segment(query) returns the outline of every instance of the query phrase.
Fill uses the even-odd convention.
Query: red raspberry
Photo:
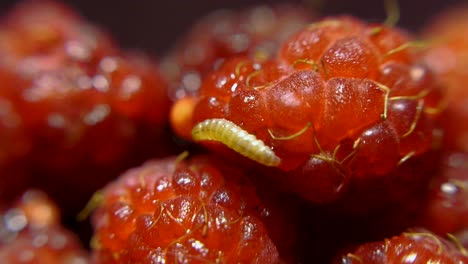
[[[425,54],[425,61],[437,75],[441,80],[445,88],[447,104],[447,113],[444,119],[445,124],[447,127],[445,131],[445,144],[446,148],[455,149],[463,152],[468,153],[468,91],[466,84],[468,81],[468,37],[464,33],[468,25],[468,6],[466,5],[445,11],[436,18],[425,28],[423,36],[428,39],[430,45]]]
[[[468,121],[468,89],[466,89],[468,60],[468,39],[465,34],[461,34],[468,26],[468,5],[451,8],[441,13],[425,27],[423,34],[430,44],[424,55],[424,60],[435,73],[445,87],[447,110],[444,116],[445,134],[444,148],[447,149],[441,171],[441,176],[435,179],[432,185],[430,196],[426,207],[426,211],[422,216],[422,223],[431,230],[440,234],[449,233],[458,234],[463,244],[468,245],[468,190]]]
[[[72,233],[62,228],[55,227],[51,227],[43,230],[26,231],[19,234],[15,239],[15,241],[11,242],[7,245],[0,247],[0,258],[4,263],[15,264],[47,264],[76,263],[83,264],[90,263],[89,258],[84,250],[78,246],[78,241]]]
[[[424,213],[427,194],[428,179],[431,172],[422,170],[425,164],[414,159],[403,165],[402,170],[403,174],[394,173],[382,178],[352,180],[347,193],[340,199],[332,204],[312,207],[306,211],[302,225],[299,229],[302,235],[301,240],[305,247],[306,257],[305,263],[331,263],[332,257],[351,245],[358,245],[370,241],[377,241],[402,232],[412,226],[420,226],[421,218]]]
[[[232,58],[206,78],[198,94],[191,99],[193,106],[192,118],[182,126],[191,129],[196,141],[217,141],[217,148],[227,146],[249,158],[268,166],[278,167],[286,173],[285,177],[295,190],[312,201],[323,202],[334,200],[346,189],[348,180],[381,178],[394,172],[403,164],[411,160],[425,161],[423,154],[428,153],[438,142],[438,113],[441,109],[441,95],[432,74],[425,66],[420,64],[421,57],[413,47],[412,38],[399,30],[380,25],[370,25],[349,17],[327,19],[309,26],[282,43],[280,55],[270,60],[251,59],[244,57]],[[177,112],[180,105],[176,104],[172,112]],[[191,134],[186,130],[182,135]]]
[[[195,24],[163,61],[161,70],[171,83],[170,93],[174,99],[179,99],[196,93],[206,75],[213,70],[226,59],[238,55],[247,55],[253,57],[269,57],[276,54],[279,44],[296,31],[312,20],[312,12],[303,7],[288,5],[265,6],[255,6],[242,10],[218,10],[203,18]]]
[[[383,241],[364,244],[358,247],[354,252],[342,257],[337,263],[348,264],[352,264],[373,263],[377,264],[392,263],[443,263],[452,264],[465,263],[468,259],[467,251],[458,242],[455,244],[448,240],[424,230],[419,230],[408,232]]]
[[[25,185],[44,188],[69,211],[80,209],[91,194],[124,169],[139,163],[151,156],[168,154],[170,141],[166,133],[169,99],[166,94],[166,86],[160,77],[156,66],[145,57],[125,54],[118,50],[109,38],[65,8],[49,2],[34,3],[28,2],[13,10],[2,22],[0,29],[0,78],[2,85],[0,92],[0,180],[4,186],[5,177],[11,177],[4,171],[17,169],[34,176],[26,180]],[[7,190],[15,195],[19,190]]]
[[[438,168],[440,161],[440,155],[431,152],[422,155],[418,158],[410,159],[388,174],[384,177],[364,178],[357,178],[350,181],[347,191],[344,196],[335,203],[337,210],[356,216],[367,216],[372,215],[383,221],[374,220],[376,229],[380,225],[385,225],[387,230],[395,229],[401,231],[417,224],[427,202],[428,189],[432,179],[439,173]]]
[[[108,185],[101,193],[102,199],[92,218],[92,222],[95,229],[95,258],[100,263],[176,263],[187,263],[192,261],[234,263],[275,263],[279,260],[276,248],[270,239],[264,225],[260,220],[258,211],[261,207],[253,186],[249,184],[243,173],[237,169],[228,167],[218,160],[206,157],[199,157],[187,161],[174,158],[148,162],[123,174],[118,180]]]
[[[35,66],[33,62],[39,63],[40,58],[44,60],[43,64],[53,58],[60,61],[75,61],[86,63],[90,61],[96,63],[99,58],[110,52],[115,53],[116,49],[113,42],[108,35],[91,25],[85,22],[71,10],[67,6],[59,4],[54,1],[40,0],[38,4],[37,1],[24,1],[13,8],[2,21],[0,33],[0,52],[2,59],[8,63],[18,63],[30,57],[33,61],[26,60],[24,67],[30,67]]]
[[[434,232],[441,234],[462,232],[468,229],[468,153],[454,152],[449,154],[445,157],[440,177],[434,179],[431,187],[429,199],[426,206],[425,212],[421,217],[424,226]]]
[[[0,259],[4,262],[13,264],[18,263],[44,264],[65,263],[89,263],[89,258],[86,253],[81,247],[78,241],[72,233],[60,226],[59,221],[58,209],[47,198],[43,193],[36,191],[27,191],[21,198],[16,205],[12,207],[0,214],[3,221],[0,225]]]

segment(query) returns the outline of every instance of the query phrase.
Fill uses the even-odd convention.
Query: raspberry
[[[441,109],[441,94],[432,74],[425,66],[420,64],[421,56],[414,47],[415,43],[409,35],[401,31],[381,25],[366,24],[349,16],[326,19],[306,27],[281,44],[278,56],[265,60],[256,58],[238,57],[226,61],[221,67],[206,78],[198,93],[191,98],[194,106],[189,125],[183,123],[183,128],[193,127],[192,133],[197,133],[197,142],[215,141],[216,149],[224,144],[250,159],[267,161],[262,165],[278,167],[296,191],[309,200],[322,203],[338,199],[352,180],[382,178],[397,171],[400,166],[411,160],[428,161],[423,157],[438,144],[439,116]],[[202,122],[211,119],[225,119],[239,126],[233,133],[229,125],[205,126]],[[180,105],[175,104],[173,111],[177,112]],[[186,130],[182,135],[191,134]],[[280,163],[271,162],[278,159]]]
[[[12,10],[7,15],[2,21],[0,37],[2,41],[0,45],[0,52],[2,59],[9,63],[19,63],[27,58],[34,59],[30,63],[27,59],[25,64],[30,64],[39,63],[42,58],[47,63],[47,58],[64,61],[95,62],[102,56],[109,52],[114,53],[116,49],[114,44],[110,37],[103,32],[84,21],[65,5],[61,5],[53,1],[44,0],[39,3],[32,1],[25,1],[19,4]],[[23,65],[27,67],[31,67],[36,65]]]
[[[445,151],[443,163],[441,169],[441,175],[434,180],[431,187],[430,194],[424,213],[421,217],[423,225],[433,231],[440,234],[450,233],[459,234],[461,242],[468,245],[466,235],[468,228],[468,206],[467,202],[468,196],[467,188],[468,180],[468,124],[465,120],[468,120],[468,90],[466,86],[468,72],[465,68],[468,64],[468,39],[461,32],[466,30],[468,23],[466,16],[468,12],[468,6],[464,5],[446,10],[440,14],[425,27],[422,34],[430,43],[424,54],[424,60],[435,73],[445,89],[446,105],[447,105],[443,120],[444,129],[444,142],[443,147]]]
[[[23,195],[16,205],[4,211],[1,215],[3,221],[0,226],[1,230],[0,241],[0,258],[2,262],[11,263],[36,263],[40,264],[53,263],[89,263],[89,258],[86,252],[81,247],[78,241],[72,233],[60,226],[59,219],[58,210],[54,204],[41,192],[31,190],[23,194]]]
[[[349,264],[360,263],[420,263],[435,262],[451,264],[468,262],[468,256],[466,250],[458,242],[454,244],[450,241],[425,230],[417,230],[399,235],[383,241],[369,243],[359,246],[355,251],[344,256],[337,263]]]
[[[434,179],[430,191],[429,199],[426,205],[425,211],[421,217],[423,225],[430,230],[439,234],[443,234],[450,233],[454,234],[468,229],[468,153],[453,152],[445,156],[443,166],[441,170],[441,176]]]
[[[15,239],[15,241],[5,246],[0,247],[0,258],[7,263],[16,264],[30,263],[41,264],[79,263],[85,264],[90,262],[84,250],[81,249],[78,245],[77,239],[68,230],[64,230],[63,228],[52,227],[44,230],[37,230],[20,233]]]
[[[24,176],[24,184],[18,184],[18,189],[28,186],[36,186],[46,190],[69,212],[75,213],[81,208],[92,193],[123,170],[141,162],[151,156],[161,156],[169,153],[170,141],[166,131],[168,126],[167,117],[170,103],[166,93],[166,85],[160,77],[156,66],[142,55],[122,53],[107,36],[78,17],[65,7],[49,2],[27,2],[13,10],[2,22],[0,29],[0,78],[2,82],[0,93],[0,108],[4,110],[0,116],[0,180],[4,186],[9,171],[35,176]],[[12,189],[5,193],[2,186],[2,197],[7,200],[21,191]]]
[[[423,36],[429,40],[430,44],[425,53],[424,59],[427,64],[438,76],[446,89],[444,90],[447,102],[447,112],[444,119],[446,127],[444,147],[468,153],[468,118],[468,89],[466,89],[466,84],[468,80],[468,39],[465,35],[460,33],[465,31],[468,26],[468,6],[465,5],[445,11],[432,21],[424,30]]]
[[[241,171],[228,167],[218,160],[207,157],[198,157],[188,161],[170,158],[148,162],[123,174],[120,178],[106,187],[100,195],[102,199],[91,219],[95,230],[95,258],[100,263],[172,263],[176,262],[185,263],[193,261],[233,263],[277,263],[278,254],[259,215],[260,202],[256,196],[254,187],[248,182]]]
[[[170,93],[174,99],[180,99],[186,96],[195,94],[199,88],[206,75],[213,70],[225,59],[238,55],[247,55],[253,57],[268,57],[275,54],[279,44],[289,36],[312,20],[312,12],[302,7],[289,5],[277,5],[275,6],[255,6],[242,10],[222,10],[216,11],[203,18],[195,24],[163,61],[161,65],[164,75],[171,82]]]

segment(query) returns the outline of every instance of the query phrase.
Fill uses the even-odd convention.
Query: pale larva
[[[201,122],[194,126],[192,130],[192,137],[194,141],[213,140],[222,143],[231,149],[248,158],[266,166],[278,166],[281,160],[269,147],[265,145],[263,141],[258,139],[254,136],[232,122],[228,120],[219,118],[208,119]]]

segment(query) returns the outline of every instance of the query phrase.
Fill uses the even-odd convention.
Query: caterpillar
[[[195,125],[192,130],[192,139],[195,141],[211,140],[219,142],[225,145],[229,148],[244,156],[261,164],[274,167],[280,165],[281,159],[261,140],[256,138],[255,135],[250,134],[234,123],[228,120],[220,118],[213,119],[207,119]]]

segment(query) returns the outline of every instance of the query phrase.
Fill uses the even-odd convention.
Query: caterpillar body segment
[[[276,167],[280,164],[281,160],[262,140],[258,139],[253,135],[244,130],[234,123],[228,120],[220,118],[213,119],[208,119],[196,124],[192,130],[192,140],[197,141],[210,140],[219,142],[225,145],[229,148],[246,157],[266,166]]]

